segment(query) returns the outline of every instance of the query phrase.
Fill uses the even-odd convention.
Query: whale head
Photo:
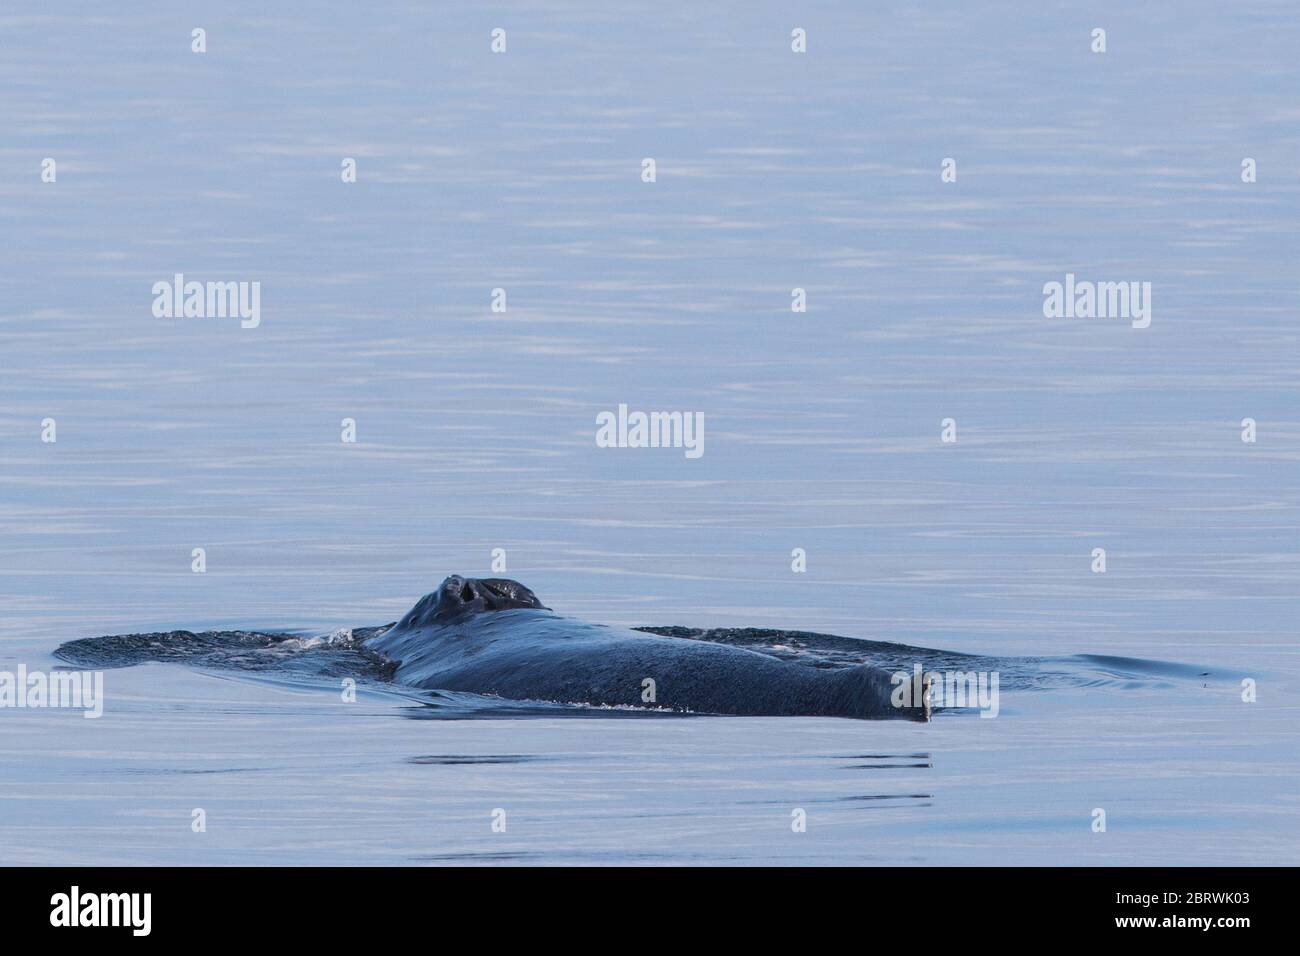
[[[446,578],[437,589],[421,599],[396,626],[400,629],[419,628],[431,625],[445,624],[475,614],[521,608],[547,610],[531,590],[514,580],[493,578],[483,579],[469,578],[453,575]]]

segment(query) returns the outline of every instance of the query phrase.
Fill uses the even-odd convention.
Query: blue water
[[[1114,686],[1006,696],[998,719],[952,716],[924,725],[809,719],[411,721],[422,707],[399,690],[367,689],[345,706],[336,685],[270,680],[157,663],[107,673],[105,716],[0,709],[0,837],[18,863],[715,862],[868,863],[1291,863],[1297,859],[1300,571],[1298,14],[1292,4],[984,4],[662,7],[330,3],[282,12],[261,4],[85,6],[5,14],[0,39],[0,669],[53,667],[53,648],[76,637],[173,628],[329,629],[395,620],[448,573],[489,574],[492,549],[506,550],[507,570],[562,613],[609,624],[793,628],[988,654],[1146,657],[1255,678],[1259,700],[1245,704],[1235,683]],[[706,454],[595,447],[595,415],[618,406],[703,412]],[[1152,282],[1153,322],[1043,318],[1041,286],[1070,272],[1088,280]],[[151,285],[179,273],[198,280],[260,281],[262,321],[154,318]],[[428,755],[529,757],[515,762],[419,762]],[[925,754],[873,770],[858,755]],[[789,51],[793,27],[807,29],[808,53]],[[494,26],[508,30],[507,53],[489,51]],[[808,312],[789,311],[793,287],[807,289]],[[358,182],[340,182],[342,158],[357,159]],[[1092,28],[1107,29],[1107,52],[1089,51]],[[808,810],[807,833],[791,832],[791,809]],[[791,573],[791,549],[806,549],[807,573]],[[358,442],[340,441],[341,419],[356,419]],[[957,182],[939,181],[943,158],[957,159]],[[1258,182],[1241,182],[1242,158],[1257,160]],[[492,809],[508,810],[507,832],[490,831]],[[189,51],[196,26],[207,29],[207,53]],[[656,158],[657,182],[641,182],[642,158]],[[207,833],[190,831],[193,808],[207,810]],[[508,312],[489,310],[496,287],[508,290]],[[939,441],[946,417],[957,419],[958,442]],[[57,420],[57,443],[41,442],[42,419]],[[1240,441],[1244,417],[1258,421],[1257,442]],[[41,182],[43,158],[57,160],[57,182]]]

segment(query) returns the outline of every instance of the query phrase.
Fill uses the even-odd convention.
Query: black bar
[[[775,922],[796,931],[812,922],[825,931],[838,925],[872,949],[886,936],[907,949],[1022,936],[1058,943],[1101,937],[1147,943],[1199,938],[1230,945],[1256,931],[1285,928],[1281,911],[1296,871],[1279,868],[827,868],[818,870],[765,868],[588,868],[542,872],[542,868],[239,868],[37,868],[4,870],[0,917],[7,943],[35,936],[50,942],[140,941],[320,944],[373,946],[389,934],[432,933],[446,945],[461,931],[494,944],[516,936],[533,948],[546,941],[621,949],[660,948],[684,932],[683,923],[702,921],[726,929],[734,941],[751,936],[762,943]],[[88,920],[101,908],[99,894],[149,894],[146,936],[143,902],[131,909],[120,895],[109,901],[108,917],[117,906],[120,926],[53,926],[51,920],[69,916],[73,886]],[[69,905],[59,912],[61,894]]]

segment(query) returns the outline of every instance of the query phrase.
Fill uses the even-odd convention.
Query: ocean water
[[[1187,666],[1144,679],[1097,660],[1094,681],[1005,691],[997,719],[946,713],[927,724],[810,718],[446,716],[417,693],[369,680],[344,704],[337,679],[150,662],[106,671],[104,714],[0,708],[0,840],[10,863],[1294,864],[1300,845],[1300,355],[1299,14],[1292,4],[995,4],[661,6],[340,4],[280,11],[258,4],[74,5],[0,15],[0,670],[50,670],[64,641],[125,632],[245,628],[314,634],[395,620],[448,573],[489,574],[492,550],[553,609],[602,624],[796,629],[987,655],[1147,659]],[[702,412],[706,450],[596,448],[595,415],[618,406]],[[1065,278],[1151,282],[1151,323],[1043,317],[1043,287]],[[261,283],[261,322],[153,316],[153,284],[173,277]],[[808,311],[791,312],[791,289],[806,289]],[[790,51],[793,28],[807,30],[807,53]],[[207,52],[190,52],[193,28],[206,29]]]

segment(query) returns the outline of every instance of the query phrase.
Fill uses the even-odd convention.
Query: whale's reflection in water
[[[534,783],[511,765],[532,764],[536,784],[559,778],[592,781],[594,799],[623,824],[634,829],[653,819],[668,827],[691,824],[699,809],[676,793],[676,781],[638,754],[610,752],[435,754],[410,757],[404,762],[430,768],[429,785],[443,792],[490,797],[495,813],[511,807],[504,818],[509,824],[486,844],[482,841],[434,852],[418,852],[405,858],[412,863],[545,863],[553,858],[533,845],[535,825],[525,804],[516,811],[516,801],[503,795],[502,788],[513,786],[529,794]],[[731,820],[745,820],[777,839],[804,834],[808,825],[820,828],[833,820],[844,826],[855,820],[872,827],[874,819],[921,822],[924,816],[912,818],[913,811],[930,812],[935,802],[932,753],[920,751],[870,753],[791,753],[785,762],[801,769],[782,782],[754,781],[757,796],[741,785],[714,807],[719,827]],[[670,850],[655,851],[635,846],[587,847],[565,850],[566,863],[689,862],[694,852],[690,844]],[[674,762],[683,777],[714,780],[714,758],[683,755]],[[741,781],[761,769],[767,758],[748,759],[724,758]],[[882,771],[869,792],[856,790],[857,773],[866,768]],[[626,787],[664,797],[628,804],[617,795]],[[744,857],[729,858],[715,848],[699,857],[715,863],[751,861]],[[466,829],[486,828],[488,814],[480,813],[465,819]],[[613,775],[620,781],[618,787],[599,786]],[[870,847],[857,847],[854,854],[860,855]],[[868,763],[845,764],[845,759]],[[790,826],[797,816],[800,827]]]
[[[419,765],[436,765],[449,766],[474,765],[517,764],[544,759],[538,755],[520,754],[452,754],[450,755],[424,755],[408,758],[407,763]]]

